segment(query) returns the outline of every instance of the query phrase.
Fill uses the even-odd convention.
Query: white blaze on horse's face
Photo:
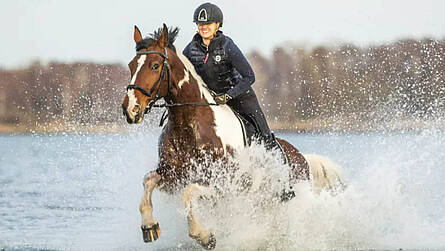
[[[141,110],[140,104],[138,104],[137,99],[135,95],[134,89],[131,89],[127,91],[128,101],[129,99],[127,110],[129,116],[133,119],[134,119],[137,113],[134,108],[138,105]],[[145,55],[141,55],[137,61],[138,65],[136,70],[133,76],[132,77],[130,85],[134,85],[136,81],[138,74],[140,70],[144,64],[147,56]],[[140,121],[142,118],[141,116]]]

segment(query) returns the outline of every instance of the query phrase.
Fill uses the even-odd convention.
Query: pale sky
[[[165,23],[169,26],[179,26],[181,30],[176,46],[183,49],[197,30],[191,19],[195,8],[207,1],[189,0],[124,0],[0,0],[0,67],[11,68],[26,65],[32,60],[39,59],[45,62],[52,60],[72,62],[78,60],[83,61],[127,63],[134,55],[133,26],[137,24],[145,36]],[[266,1],[230,0],[216,0],[211,2],[219,5],[224,14],[223,32],[230,36],[245,54],[256,48],[268,56],[274,47],[287,41],[294,41],[309,46],[343,41],[363,45],[392,42],[397,39],[411,37],[417,39],[428,37],[439,39],[445,39],[445,0],[304,0],[270,0]]]

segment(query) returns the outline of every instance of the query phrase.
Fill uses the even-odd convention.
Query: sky
[[[36,59],[45,62],[53,60],[66,62],[81,61],[90,61],[104,63],[128,63],[134,55],[133,26],[137,25],[145,36],[165,23],[169,26],[178,26],[181,30],[176,43],[177,48],[184,48],[196,32],[196,25],[192,22],[193,12],[204,1],[192,0],[120,0],[0,0],[0,68],[13,68],[25,66]],[[421,39],[427,37],[438,39],[445,39],[445,1],[441,0],[271,0],[213,0],[224,12],[223,32],[232,38],[245,54],[256,49],[266,55],[270,54],[276,46],[293,42],[302,46],[311,46],[344,42],[350,42],[362,47],[371,44],[389,43],[400,38],[410,38]]]

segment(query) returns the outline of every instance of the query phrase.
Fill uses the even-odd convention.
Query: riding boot
[[[282,148],[279,144],[275,137],[274,133],[271,132],[270,135],[264,135],[262,138],[262,140],[266,149],[266,150],[271,151],[269,150],[279,151],[283,160],[283,163],[286,164],[288,162],[286,154]]]
[[[270,135],[264,135],[263,138],[264,144],[266,149],[269,150],[280,149],[277,141],[276,140],[275,135],[272,133],[268,134]]]
[[[246,120],[250,122],[254,127],[256,131],[256,138],[262,142],[267,150],[278,149],[283,153],[283,159],[286,159],[285,154],[281,149],[279,145],[269,127],[265,116],[261,109],[256,96],[253,90],[248,90],[243,94],[229,101],[227,104]]]

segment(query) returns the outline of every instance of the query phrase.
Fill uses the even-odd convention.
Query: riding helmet
[[[219,26],[222,26],[223,20],[223,14],[220,8],[214,4],[210,3],[206,3],[202,4],[195,10],[193,18],[193,22],[197,23],[198,24],[207,24],[215,22],[219,22],[222,24]]]

